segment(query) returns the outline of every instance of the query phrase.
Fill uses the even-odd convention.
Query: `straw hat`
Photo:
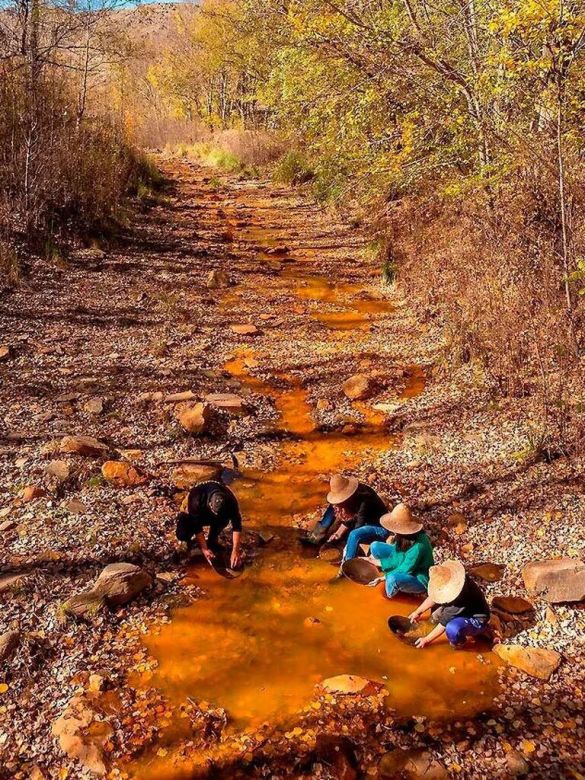
[[[350,498],[358,489],[359,483],[357,479],[353,477],[345,477],[339,474],[331,476],[330,483],[330,490],[327,496],[328,503],[336,505],[344,502]]]
[[[429,578],[428,593],[431,599],[439,604],[446,604],[454,600],[461,592],[463,588],[466,576],[464,567],[461,562],[454,560],[448,560],[438,565],[431,566],[429,572]]]
[[[422,530],[423,525],[412,517],[410,510],[407,505],[403,503],[399,503],[393,508],[391,512],[383,515],[380,519],[381,526],[390,532],[405,535],[415,534]]]

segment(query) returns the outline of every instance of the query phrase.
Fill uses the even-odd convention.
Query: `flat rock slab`
[[[367,693],[373,689],[374,683],[368,679],[354,675],[347,674],[343,674],[324,680],[321,684],[324,690],[330,693],[347,694]]]
[[[243,412],[245,409],[245,403],[243,398],[233,393],[217,393],[213,394],[210,394],[205,397],[205,401],[216,408],[226,412],[239,413]]]
[[[517,615],[528,614],[534,610],[534,605],[529,601],[521,597],[507,596],[497,596],[493,598],[492,605],[494,609],[503,611],[510,614]]]
[[[108,453],[109,449],[107,445],[93,437],[87,436],[66,436],[59,442],[59,451],[63,453],[72,453],[90,457],[97,457],[104,456]]]
[[[239,335],[254,335],[259,333],[258,329],[255,325],[249,324],[235,324],[230,326],[231,330],[235,333]]]
[[[494,646],[493,652],[508,664],[517,668],[532,676],[542,680],[548,680],[553,673],[558,667],[562,659],[560,654],[554,650],[539,648],[527,647],[516,644],[499,644]]]
[[[559,558],[529,563],[523,569],[522,574],[526,588],[529,594],[539,597],[550,603],[576,602],[585,600],[585,562],[574,558]]]
[[[484,563],[470,568],[470,573],[474,576],[484,581],[493,583],[502,579],[505,569],[505,565],[490,563]]]
[[[9,591],[16,590],[23,584],[25,580],[25,576],[21,574],[17,575],[10,575],[0,576],[0,593],[4,593]]]

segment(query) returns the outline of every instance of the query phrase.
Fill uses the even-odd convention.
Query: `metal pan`
[[[408,617],[396,615],[392,616],[388,619],[388,626],[391,632],[401,641],[410,646],[414,646],[417,639],[426,636],[432,628],[432,626],[429,621],[425,621],[414,623],[409,620]]]
[[[380,577],[380,573],[377,567],[370,561],[359,557],[345,561],[342,566],[341,570],[344,576],[354,582],[361,585],[368,585],[374,580]]]

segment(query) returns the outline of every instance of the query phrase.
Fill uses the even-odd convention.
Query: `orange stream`
[[[434,718],[460,718],[488,708],[496,689],[495,665],[488,654],[478,658],[478,648],[455,652],[443,641],[420,652],[401,643],[387,631],[387,617],[392,614],[407,614],[415,603],[406,599],[386,600],[381,586],[371,589],[343,580],[331,581],[337,569],[329,563],[304,555],[291,524],[293,515],[310,513],[323,505],[327,488],[326,479],[332,472],[355,469],[365,461],[371,461],[395,443],[380,423],[382,416],[369,415],[363,432],[353,435],[317,432],[304,389],[292,379],[284,391],[249,374],[254,362],[251,352],[242,352],[226,365],[227,370],[255,392],[272,396],[280,417],[279,428],[293,435],[282,442],[278,467],[268,473],[249,469],[233,487],[241,503],[246,527],[272,532],[275,537],[237,580],[222,579],[204,563],[192,566],[188,577],[205,591],[205,596],[189,607],[175,610],[171,623],[155,627],[144,640],[159,666],[146,684],[159,687],[175,707],[189,698],[225,708],[230,718],[229,731],[234,734],[257,728],[267,721],[274,726],[285,724],[314,697],[315,683],[336,674],[353,673],[383,682],[389,691],[388,705],[403,714],[425,715]],[[196,762],[210,758],[210,752],[184,763],[171,748],[180,737],[189,738],[174,725],[160,743],[171,747],[165,758],[157,755],[156,749],[131,766],[131,777],[172,779],[192,777]],[[308,276],[301,297],[328,301],[348,290]],[[425,377],[415,366],[404,399],[423,391]]]

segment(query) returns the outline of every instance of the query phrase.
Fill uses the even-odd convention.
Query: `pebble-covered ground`
[[[502,580],[485,586],[488,594],[526,596],[520,570],[529,561],[558,556],[584,557],[582,462],[575,459],[533,463],[528,448],[531,400],[494,400],[468,368],[453,372],[437,367],[443,351],[439,332],[418,322],[397,289],[381,288],[362,233],[313,205],[303,194],[204,171],[184,161],[160,161],[171,182],[164,195],[144,209],[115,247],[80,251],[55,264],[32,259],[26,281],[0,300],[0,342],[10,348],[0,361],[0,600],[0,632],[17,631],[18,651],[0,670],[0,778],[80,778],[89,776],[89,762],[66,757],[51,729],[75,693],[88,697],[105,725],[99,741],[113,778],[125,775],[119,760],[142,748],[164,717],[165,704],[155,691],[135,690],[127,678],[150,667],[139,637],[154,620],[169,621],[172,607],[198,598],[198,587],[182,583],[184,568],[175,560],[173,460],[186,457],[226,459],[226,444],[246,467],[269,468],[279,456],[274,399],[231,377],[222,366],[244,347],[255,351],[249,370],[263,380],[291,374],[306,388],[315,420],[326,430],[359,424],[379,406],[398,445],[356,470],[388,498],[408,500],[428,525],[440,558],[460,556],[469,567],[486,562],[504,564]],[[506,777],[581,778],[585,772],[583,605],[548,605],[537,600],[528,619],[503,622],[505,640],[559,651],[564,660],[547,682],[501,665],[501,692],[492,710],[470,721],[438,724],[412,718],[397,722],[382,708],[382,695],[317,697],[292,731],[242,744],[241,762],[216,771],[215,777],[356,777],[356,766],[369,777],[385,777],[377,767],[381,755],[398,747],[424,749],[439,763],[433,770],[462,778]],[[141,565],[153,576],[153,586],[123,608],[101,611],[89,620],[74,620],[63,607],[69,597],[89,587],[106,565],[119,560]],[[254,412],[242,418],[217,411],[204,436],[187,437],[167,396],[189,389],[198,399],[210,393],[239,393]],[[129,461],[149,480],[120,488],[103,478],[103,459],[56,452],[53,443],[71,434],[94,436],[110,449],[107,457]],[[316,314],[344,315],[349,300],[374,301],[382,296],[389,300],[388,310],[369,314],[352,329],[332,329]],[[349,402],[340,387],[356,371],[376,376],[377,392],[365,407]],[[187,712],[213,743],[222,732],[223,713]],[[225,271],[234,285],[217,289],[207,287],[210,270]],[[409,399],[406,391],[422,366],[426,377],[425,391]],[[255,324],[256,334],[235,334],[232,324]],[[331,751],[324,734],[349,740]],[[249,555],[257,554],[252,533],[244,539]]]

